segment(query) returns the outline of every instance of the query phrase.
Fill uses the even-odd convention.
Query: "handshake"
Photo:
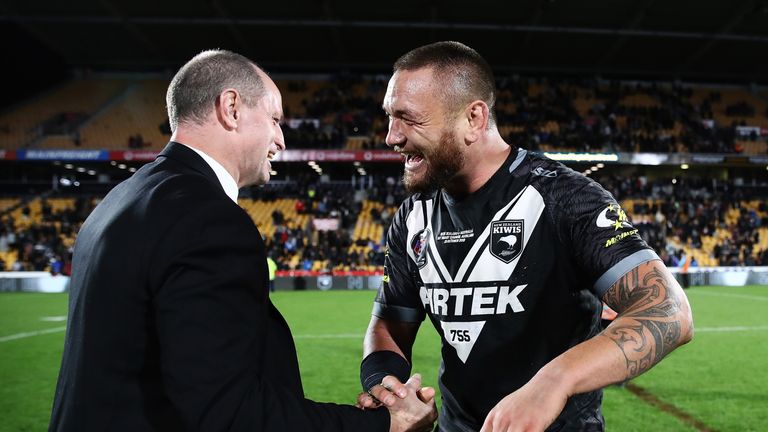
[[[420,374],[414,374],[404,385],[395,376],[389,375],[383,378],[380,384],[375,385],[367,392],[359,393],[356,406],[362,409],[374,409],[384,406],[390,411],[390,432],[407,432],[412,431],[427,432],[432,431],[434,423],[437,418],[437,412],[434,398],[435,390],[431,387],[421,387],[422,382]]]

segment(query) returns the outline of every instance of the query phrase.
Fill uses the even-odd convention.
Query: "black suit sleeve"
[[[389,417],[387,410],[365,411],[349,406],[313,402],[303,397],[295,351],[289,329],[268,299],[265,255],[260,235],[247,215],[235,205],[218,202],[196,202],[183,212],[176,208],[179,220],[168,230],[150,259],[150,285],[154,292],[155,316],[164,385],[170,398],[189,430],[286,431],[388,431]]]

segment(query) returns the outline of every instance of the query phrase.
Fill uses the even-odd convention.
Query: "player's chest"
[[[420,212],[414,212],[408,222],[407,252],[423,284],[440,283],[499,281],[509,280],[521,257],[535,241],[534,233],[542,230],[536,228],[545,223],[545,201],[535,188],[526,188],[505,202],[488,201],[471,208],[465,208],[459,211],[440,202],[426,201]]]

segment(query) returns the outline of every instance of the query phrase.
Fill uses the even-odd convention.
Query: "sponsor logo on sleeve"
[[[638,229],[634,229],[632,230],[623,232],[607,240],[606,241],[604,247],[607,248],[611,246],[628,237],[638,233],[639,231]]]
[[[546,177],[553,178],[557,176],[557,172],[553,170],[546,170],[541,167],[536,167],[531,171],[534,175]]]
[[[601,228],[606,228],[613,227],[615,231],[624,228],[633,228],[629,222],[626,213],[617,205],[611,204],[598,214],[596,221],[596,225]]]

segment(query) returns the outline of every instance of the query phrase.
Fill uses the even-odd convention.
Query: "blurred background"
[[[497,111],[502,136],[512,145],[547,153],[601,182],[622,202],[648,241],[672,263],[684,256],[703,266],[766,264],[765,198],[768,175],[768,1],[681,2],[639,1],[486,1],[471,5],[456,1],[391,1],[364,5],[354,1],[237,2],[233,1],[97,1],[3,2],[0,19],[6,51],[0,120],[1,265],[10,270],[47,270],[57,259],[64,268],[77,228],[99,197],[161,151],[170,135],[164,103],[166,85],[178,67],[204,48],[226,48],[242,53],[269,70],[283,91],[286,118],[283,126],[289,151],[282,155],[269,186],[241,191],[241,203],[257,221],[281,270],[374,270],[380,263],[384,228],[404,196],[400,183],[401,161],[383,143],[387,125],[380,104],[393,61],[416,46],[439,40],[459,40],[478,50],[496,70],[499,92]]]
[[[0,272],[0,291],[66,291],[72,249],[79,227],[104,194],[157,155],[171,137],[163,98],[171,77],[184,62],[203,49],[225,48],[254,59],[272,75],[283,93],[287,150],[278,157],[270,184],[241,190],[239,203],[254,218],[278,267],[277,292],[298,290],[372,290],[378,288],[387,226],[406,194],[401,186],[402,160],[384,145],[387,123],[380,104],[394,60],[412,48],[439,40],[458,40],[477,50],[493,66],[499,91],[497,109],[500,131],[509,144],[545,154],[595,179],[615,195],[644,238],[673,269],[695,303],[697,296],[744,303],[712,311],[711,329],[746,327],[752,339],[736,342],[727,330],[729,340],[701,352],[721,352],[725,366],[733,350],[766,345],[768,281],[768,0],[676,2],[652,0],[399,1],[303,0],[282,2],[103,0],[17,2],[4,0],[0,2],[0,37],[4,46],[0,100]],[[746,406],[746,412],[714,418],[712,405],[685,405],[695,389],[665,392],[666,376],[647,386],[693,420],[673,415],[671,430],[765,430],[768,426],[766,395],[741,389],[718,406]],[[36,375],[54,375],[42,385],[40,407],[33,412],[45,424],[63,333],[47,335],[51,358]],[[36,305],[24,317],[0,319],[0,355],[28,328],[49,329],[37,320]],[[14,412],[30,405],[9,394],[0,411]],[[733,381],[751,381],[751,375],[726,378],[720,393],[733,392]],[[15,310],[20,299],[0,295],[0,309]],[[40,430],[21,421],[6,430]],[[754,362],[766,357],[765,349],[749,356]],[[657,418],[656,408],[649,408],[647,419]],[[712,400],[714,391],[701,395],[701,401]],[[62,296],[54,308],[67,308]]]

